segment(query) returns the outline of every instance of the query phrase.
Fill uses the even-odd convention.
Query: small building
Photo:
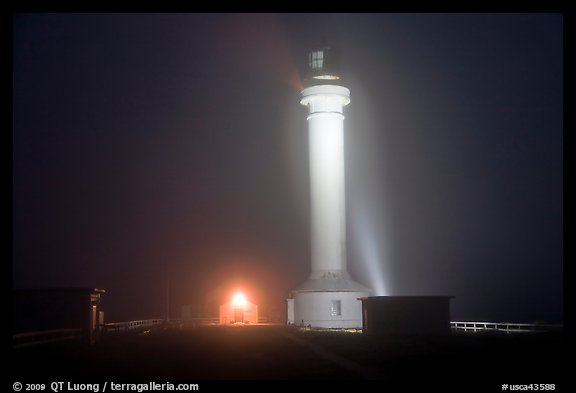
[[[242,323],[247,324],[254,323],[258,323],[258,306],[255,304],[249,301],[241,294],[236,294],[231,301],[221,305],[220,308],[219,318],[220,324],[225,324]]]
[[[64,329],[81,329],[84,342],[93,343],[97,341],[104,323],[104,315],[101,305],[101,295],[106,292],[102,289],[90,288],[48,288],[44,289],[14,289],[13,306],[13,334],[28,332],[34,332]]]
[[[375,296],[361,298],[362,304],[362,313],[363,333],[372,336],[387,334],[437,335],[450,335],[450,300],[454,296]]]

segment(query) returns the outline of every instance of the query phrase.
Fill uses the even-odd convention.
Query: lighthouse
[[[306,86],[300,93],[301,98],[300,103],[308,108],[308,118],[310,193],[311,270],[308,280],[292,290],[288,299],[288,323],[308,326],[330,328],[362,328],[362,304],[359,299],[369,296],[370,290],[361,284],[354,281],[347,272],[345,194],[344,127],[344,107],[350,103],[350,92],[348,88],[341,86],[336,53],[325,43],[322,47],[309,53]]]

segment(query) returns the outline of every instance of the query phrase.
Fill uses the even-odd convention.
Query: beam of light
[[[232,304],[237,308],[245,308],[247,301],[245,295],[241,293],[237,293],[233,296],[232,300]]]
[[[363,272],[366,277],[367,283],[373,291],[372,295],[379,296],[388,295],[384,265],[386,261],[384,257],[385,253],[383,249],[384,240],[386,235],[380,227],[375,223],[374,214],[368,214],[366,205],[363,204],[356,207],[350,216],[352,227],[352,236],[357,244],[357,248],[359,256],[359,260],[355,265],[365,272]]]

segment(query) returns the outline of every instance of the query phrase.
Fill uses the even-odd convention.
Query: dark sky
[[[300,79],[308,51],[320,43],[323,35],[340,51],[343,84],[350,88],[352,101],[345,111],[348,238],[348,270],[358,280],[391,295],[454,295],[452,319],[515,321],[558,320],[562,319],[563,203],[563,20],[559,14],[289,14],[280,15],[140,14],[20,14],[14,16],[14,247],[13,278],[15,287],[89,286],[106,289],[107,320],[162,317],[168,276],[175,314],[182,304],[196,304],[217,286],[245,285],[271,304],[282,308],[288,291],[306,279],[309,271],[307,110],[299,104]]]

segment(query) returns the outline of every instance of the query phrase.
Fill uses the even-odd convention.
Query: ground
[[[11,365],[11,374],[14,380],[65,381],[74,379],[86,382],[101,380],[134,382],[195,382],[211,380],[318,380],[342,381],[346,387],[346,380],[380,380],[384,383],[421,383],[428,381],[436,386],[454,386],[465,381],[463,386],[483,384],[494,388],[487,391],[501,391],[501,384],[556,384],[558,392],[564,373],[563,340],[561,334],[498,334],[460,333],[445,337],[388,336],[379,338],[371,338],[359,333],[302,330],[283,326],[233,326],[162,327],[147,331],[110,334],[99,343],[90,347],[73,343],[48,347],[39,347],[14,350]]]

